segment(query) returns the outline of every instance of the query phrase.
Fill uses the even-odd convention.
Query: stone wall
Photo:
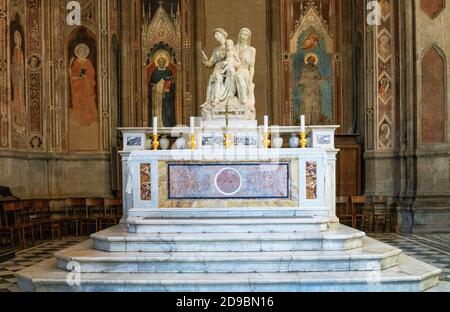
[[[450,90],[449,83],[450,63],[448,62],[450,54],[450,8],[448,2],[444,1],[415,0],[416,35],[416,60],[415,64],[417,73],[416,86],[417,112],[417,198],[414,208],[414,216],[413,231],[435,231],[440,230],[449,231],[450,225],[450,125],[449,117],[450,107]]]

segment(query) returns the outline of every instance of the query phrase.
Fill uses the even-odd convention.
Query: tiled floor
[[[16,280],[14,273],[34,264],[52,257],[54,253],[62,249],[64,249],[89,238],[85,237],[83,238],[69,238],[62,241],[58,241],[44,242],[33,247],[22,251],[16,252],[16,257],[9,261],[0,264],[0,292],[11,292],[18,291],[16,284]]]
[[[450,283],[450,234],[432,234],[410,235],[386,234],[370,234],[369,236],[399,248],[409,255],[442,269],[443,271],[441,279],[445,284]],[[47,242],[26,250],[17,253],[15,258],[9,262],[0,263],[0,292],[12,292],[19,291],[16,285],[16,281],[14,273],[43,260],[50,258],[55,252],[80,242],[88,238],[71,238],[63,241]],[[449,289],[444,289],[444,291],[449,291]]]
[[[401,249],[407,254],[413,257],[423,261],[443,270],[441,277],[441,280],[445,282],[450,282],[450,234],[413,234],[409,235],[403,234],[402,235],[396,234],[370,234],[369,236]]]

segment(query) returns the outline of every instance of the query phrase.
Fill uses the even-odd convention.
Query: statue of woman
[[[225,45],[228,35],[226,31],[221,28],[214,29],[214,35],[216,39],[220,44],[219,48],[214,49],[213,53],[210,59],[208,60],[205,58],[202,63],[208,68],[214,68],[214,71],[209,80],[207,90],[207,95],[206,102],[201,106],[203,118],[210,121],[211,117],[213,104],[223,101],[228,95],[226,85],[229,85],[229,81],[224,81],[224,76],[220,74],[223,70],[223,63],[226,58],[226,45]]]
[[[238,43],[236,46],[236,52],[241,62],[236,73],[236,85],[238,97],[242,105],[246,106],[249,112],[248,119],[256,119],[254,90],[255,86],[253,82],[255,70],[256,54],[256,49],[251,46],[251,31],[247,28],[242,28],[239,33],[238,39]]]

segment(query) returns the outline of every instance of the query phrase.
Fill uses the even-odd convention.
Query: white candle
[[[305,115],[301,115],[301,132],[306,132],[305,117]]]
[[[265,115],[264,118],[264,132],[265,134],[269,132],[269,116]]]
[[[191,134],[195,134],[195,117],[190,117],[190,132]]]
[[[158,131],[157,132],[158,124],[158,119],[159,118],[155,117],[153,119],[153,134],[156,135],[157,135]]]

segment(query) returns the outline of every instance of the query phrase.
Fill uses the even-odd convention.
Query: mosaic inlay
[[[212,199],[290,199],[290,163],[249,163],[236,165],[232,164],[168,164],[168,196],[169,200]]]

